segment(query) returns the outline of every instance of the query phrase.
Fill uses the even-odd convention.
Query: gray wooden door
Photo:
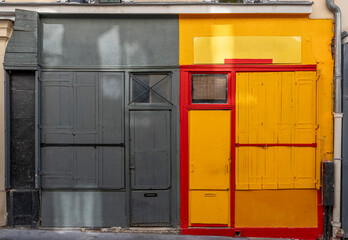
[[[130,132],[131,148],[130,161],[131,183],[131,225],[150,225],[157,226],[170,225],[170,197],[171,181],[170,124],[170,111],[130,111]]]

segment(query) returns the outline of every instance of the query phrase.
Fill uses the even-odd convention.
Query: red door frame
[[[196,235],[235,236],[252,237],[264,237],[287,238],[316,239],[323,233],[323,209],[320,189],[317,193],[318,204],[317,208],[318,220],[318,228],[235,228],[235,221],[234,217],[235,209],[235,149],[236,145],[235,138],[235,134],[231,134],[231,160],[230,197],[231,208],[230,215],[231,227],[220,225],[208,225],[200,224],[189,227],[189,178],[188,121],[188,110],[231,110],[231,133],[235,133],[235,94],[236,72],[282,72],[305,71],[316,71],[316,65],[264,65],[260,64],[250,65],[238,65],[226,64],[224,65],[190,65],[180,66],[180,156],[180,178],[181,210],[180,214],[181,230],[181,234]],[[224,104],[191,104],[191,73],[200,74],[204,73],[215,74],[228,74],[228,101]],[[311,146],[316,147],[314,142]]]

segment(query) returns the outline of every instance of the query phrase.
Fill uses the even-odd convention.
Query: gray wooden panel
[[[74,170],[73,179],[75,188],[98,188],[98,161],[97,152],[96,148],[92,147],[75,147],[74,152],[74,165],[75,163]]]
[[[42,76],[43,80],[42,87],[42,134],[41,138],[43,143],[106,143],[110,144],[115,143],[123,143],[124,135],[123,125],[124,113],[124,84],[123,73],[117,73],[113,72],[107,73],[83,72],[45,72]]]
[[[132,191],[131,216],[131,224],[134,226],[140,225],[139,226],[153,225],[160,226],[166,226],[170,225],[170,190],[163,190],[159,191]]]
[[[83,188],[94,189],[120,189],[124,188],[124,149],[119,147],[41,147],[42,171],[42,189],[79,189]]]
[[[73,98],[73,73],[59,72],[48,72],[42,74],[41,97],[42,101],[41,108],[42,122],[41,141],[47,143],[72,143],[74,139],[73,132],[74,124],[73,107],[74,103]]]
[[[100,147],[99,150],[99,187],[105,189],[120,189],[125,187],[125,176],[124,174],[125,170],[124,165],[124,149],[117,147]]]
[[[86,192],[76,191],[73,192],[69,191],[43,191],[42,194],[41,217],[43,227],[113,227],[115,226],[126,227],[126,219],[125,192],[94,192],[90,191]]]
[[[124,140],[124,74],[115,72],[104,72],[99,74],[99,113],[98,117],[99,127],[99,142],[104,143],[122,143]]]
[[[101,67],[124,66],[178,66],[179,62],[179,37],[178,16],[153,15],[123,16],[120,15],[113,18],[109,17],[104,19],[100,18],[41,18],[42,27],[41,25],[43,39],[42,46],[42,61],[43,67]]]
[[[41,149],[42,175],[42,185],[43,189],[54,188],[69,188],[73,186],[73,179],[72,179],[74,168],[74,151],[73,147],[46,147]]]
[[[171,186],[170,175],[171,168],[170,153],[170,111],[131,111],[131,160],[132,189],[166,189]]]
[[[97,117],[98,109],[98,98],[99,100],[97,83],[98,79],[98,74],[91,72],[77,72],[75,76],[75,81],[73,86],[74,94],[74,105],[74,142],[79,143],[97,143],[97,134],[98,115]]]

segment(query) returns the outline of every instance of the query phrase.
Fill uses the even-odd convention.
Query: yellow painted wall
[[[236,191],[236,203],[235,226],[237,227],[317,227],[317,190],[264,190],[262,191]]]
[[[12,21],[6,20],[0,20],[0,226],[4,226],[6,223],[6,203],[5,180],[5,123],[4,99],[4,74],[3,63],[5,51],[6,46],[13,29],[13,25]]]
[[[301,63],[301,37],[295,36],[213,36],[209,37],[195,37],[194,42],[194,64],[224,64],[224,59],[272,59],[274,63],[280,64],[295,63]]]
[[[321,160],[332,160],[332,144],[333,140],[332,131],[332,75],[333,63],[330,46],[333,35],[332,28],[332,20],[312,20],[301,16],[289,18],[274,17],[268,16],[260,17],[254,16],[244,17],[232,15],[179,15],[179,61],[180,65],[190,65],[194,64],[194,38],[198,37],[235,36],[301,36],[301,64],[317,64],[318,69],[317,73],[320,77],[317,84],[318,100],[318,119],[317,142],[320,147],[320,152],[318,155]]]

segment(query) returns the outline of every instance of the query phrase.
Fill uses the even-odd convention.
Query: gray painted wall
[[[343,122],[343,149],[342,153],[343,157],[342,166],[342,227],[345,231],[345,238],[348,238],[348,43],[342,46],[343,52],[343,111],[344,115]]]
[[[42,67],[65,67],[69,68],[74,67],[107,67],[124,66],[128,67],[135,66],[178,66],[179,60],[179,40],[178,21],[177,16],[160,16],[138,15],[134,17],[130,15],[126,16],[121,16],[113,18],[43,18],[41,22],[42,32]]]
[[[42,209],[46,210],[41,212],[42,226],[45,227],[79,227],[83,226],[90,227],[97,227],[126,226],[125,192],[97,192],[75,191],[74,192],[68,191],[42,191]]]

